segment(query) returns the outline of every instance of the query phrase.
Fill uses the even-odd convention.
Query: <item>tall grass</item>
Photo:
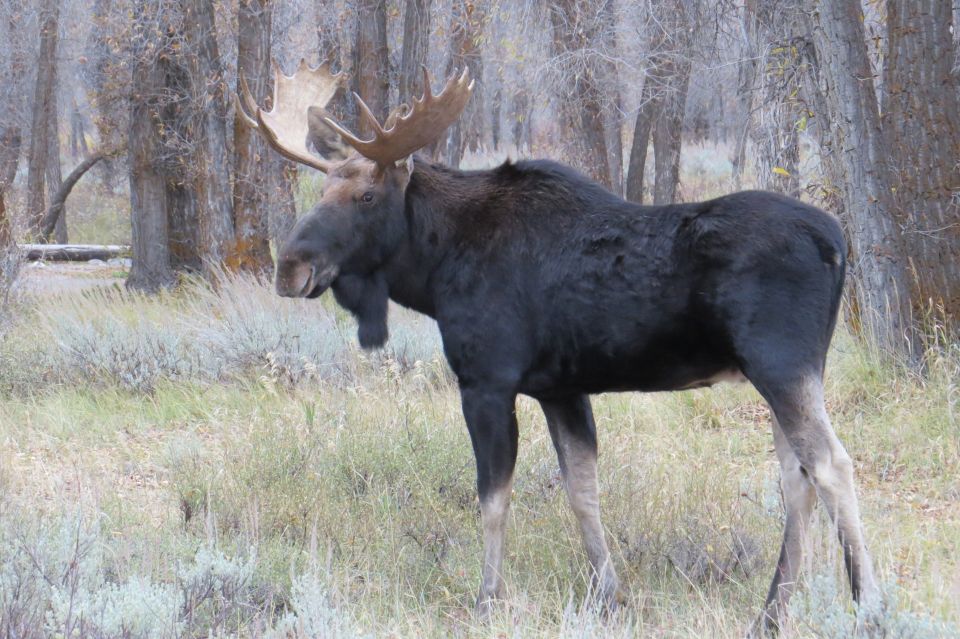
[[[601,496],[608,539],[630,595],[624,610],[607,618],[585,605],[586,566],[542,416],[534,402],[521,397],[517,406],[521,437],[505,570],[509,596],[487,627],[470,614],[480,566],[480,537],[472,455],[452,377],[443,362],[435,326],[424,318],[393,308],[389,348],[371,355],[357,349],[354,322],[326,301],[279,300],[262,281],[233,275],[212,286],[193,281],[176,293],[149,298],[117,290],[80,293],[33,302],[0,344],[0,635],[142,637],[193,636],[531,636],[535,637],[740,636],[761,606],[779,547],[783,515],[766,408],[752,389],[736,385],[674,394],[601,396],[594,402],[601,447]],[[828,363],[828,403],[838,431],[856,461],[868,539],[890,596],[878,626],[889,636],[950,636],[960,621],[960,429],[957,418],[957,350],[938,346],[923,377],[889,363],[841,333]],[[856,625],[831,527],[821,515],[815,525],[815,567],[796,601],[789,636],[847,636]]]

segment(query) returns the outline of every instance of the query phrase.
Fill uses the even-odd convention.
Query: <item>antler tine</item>
[[[248,112],[256,113],[257,109],[256,103],[253,99],[245,78],[241,72],[239,76],[241,88],[242,100],[239,94],[234,93],[233,96],[238,114],[242,119],[246,125],[254,129],[258,128],[258,123]]]
[[[376,119],[363,100],[356,96],[363,117],[373,126],[373,139],[361,140],[328,117],[323,120],[360,154],[384,166],[404,158],[416,151],[435,142],[460,115],[468,102],[474,85],[466,68],[461,75],[454,74],[448,79],[439,95],[432,92],[429,74],[424,67],[424,93],[419,99],[415,98],[406,114],[397,116],[386,130]]]
[[[433,96],[432,95],[431,80],[429,71],[426,65],[421,65],[423,74],[423,93],[419,101],[423,102],[431,100]],[[413,101],[417,101],[415,97]]]
[[[361,140],[349,131],[344,128],[331,118],[324,115],[323,119],[325,123],[333,129],[336,133],[340,135],[347,144],[356,149],[363,146],[371,143],[373,141],[365,141]]]
[[[372,127],[375,137],[382,137],[385,132],[382,126],[376,117],[372,112],[368,106],[357,93],[354,92],[353,95],[359,106],[361,114],[369,125]]]

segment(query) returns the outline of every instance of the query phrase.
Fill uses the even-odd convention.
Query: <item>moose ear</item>
[[[414,159],[412,155],[404,159],[395,162],[396,172],[395,171],[397,184],[401,189],[405,190],[410,180],[414,167]]]
[[[326,123],[325,118],[329,118],[330,114],[323,107],[311,106],[308,110],[307,122],[308,126],[308,143],[323,158],[334,161],[340,161],[347,157],[349,149],[337,132]]]

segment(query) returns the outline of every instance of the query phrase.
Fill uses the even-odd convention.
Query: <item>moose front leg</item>
[[[540,401],[556,451],[567,495],[580,527],[583,541],[591,566],[591,595],[599,597],[600,601],[610,609],[616,608],[622,598],[617,575],[611,561],[600,517],[597,470],[597,445],[595,425],[588,396],[579,395],[568,398]]]
[[[518,430],[515,413],[515,394],[511,392],[473,388],[461,388],[462,406],[476,457],[478,490],[483,532],[483,562],[481,584],[476,606],[478,615],[484,618],[489,617],[493,602],[502,596],[502,569],[509,504],[518,443]]]

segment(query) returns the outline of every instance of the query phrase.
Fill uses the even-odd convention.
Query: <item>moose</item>
[[[598,491],[596,430],[589,395],[604,392],[685,390],[732,379],[751,382],[770,406],[786,516],[782,546],[765,605],[754,629],[777,632],[801,569],[813,509],[819,494],[837,530],[854,599],[861,604],[879,595],[860,520],[851,459],[834,432],[825,409],[823,383],[825,359],[837,318],[845,271],[845,241],[835,217],[797,200],[770,192],[742,192],[699,203],[649,207],[627,202],[574,170],[552,161],[508,161],[491,170],[459,171],[414,155],[437,141],[464,111],[473,87],[467,71],[451,77],[436,95],[424,68],[423,96],[392,111],[382,125],[358,95],[359,113],[373,134],[364,140],[342,127],[323,109],[344,79],[324,65],[313,69],[303,62],[291,77],[277,69],[271,109],[260,108],[243,82],[237,112],[281,155],[327,174],[321,201],[300,219],[278,252],[275,287],[280,296],[316,298],[330,287],[338,303],[356,316],[360,345],[375,348],[387,340],[388,299],[436,320],[446,358],[455,375],[475,456],[483,542],[483,564],[476,612],[485,617],[503,592],[501,571],[518,436],[515,402],[518,393],[533,397],[542,407],[590,565],[590,593],[609,608],[624,602],[601,522]]]

